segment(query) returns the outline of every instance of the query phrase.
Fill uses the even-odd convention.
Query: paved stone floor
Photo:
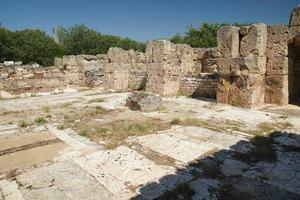
[[[105,93],[95,90],[84,91],[48,96],[0,100],[0,200],[20,200],[45,199],[49,200],[68,199],[198,199],[300,199],[300,107],[291,105],[283,107],[267,106],[263,108],[249,110],[216,103],[210,100],[200,100],[181,97],[164,98],[164,109],[157,112],[145,113],[129,111],[124,105],[128,93]],[[98,105],[113,112],[95,120],[92,115],[90,120],[103,125],[120,120],[157,119],[172,125],[168,129],[149,134],[130,136],[115,148],[107,148],[101,140],[91,140],[79,134],[72,128],[59,129],[60,121],[66,107],[77,110]],[[36,120],[42,116],[45,120]]]

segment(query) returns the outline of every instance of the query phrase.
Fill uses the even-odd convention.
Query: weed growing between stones
[[[160,120],[151,119],[151,120],[142,121],[122,120],[117,121],[101,125],[91,125],[80,122],[75,123],[74,128],[81,136],[87,137],[96,142],[103,141],[105,142],[105,146],[109,149],[113,149],[120,145],[124,143],[127,138],[135,136],[140,136],[154,133],[158,131],[169,129],[170,125]]]
[[[48,121],[43,117],[39,117],[34,120],[37,125],[39,126],[44,124]]]
[[[18,122],[18,126],[22,128],[25,128],[32,125],[32,122],[30,122],[25,120],[21,120]]]

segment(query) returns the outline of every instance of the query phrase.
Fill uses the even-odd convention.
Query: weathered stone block
[[[216,63],[217,67],[217,72],[221,75],[229,75],[231,71],[231,58],[218,58]]]
[[[265,56],[266,52],[267,40],[267,27],[265,24],[259,23],[260,24],[255,24],[250,27],[247,31],[247,34],[243,37],[241,38],[240,47],[240,55],[244,57],[253,56]]]
[[[202,71],[202,62],[194,62],[193,73],[195,75],[197,75],[201,73]]]
[[[277,57],[283,57],[288,56],[288,43],[291,38],[288,27],[282,24],[278,24],[280,25],[268,26],[267,31],[268,29],[267,43],[267,47],[266,56],[270,58]]]
[[[221,55],[217,50],[216,48],[211,48],[207,49],[204,55],[203,61],[202,64],[202,72],[207,73],[213,73],[217,71],[217,61],[221,56]]]
[[[290,19],[289,26],[300,26],[300,5],[297,5],[293,10],[291,13]]]
[[[137,53],[136,58],[136,62],[139,63],[145,63],[146,61],[146,57],[145,53],[141,52],[135,52]]]
[[[182,44],[178,44],[177,43],[176,48],[177,59],[179,59],[179,61],[181,69],[181,73],[184,75],[188,74],[193,72],[194,62],[194,50],[190,45]]]
[[[77,65],[77,61],[76,56],[72,55],[66,55],[68,56],[63,56],[62,61],[63,66],[75,66]]]
[[[57,67],[62,67],[63,65],[63,59],[61,58],[55,57],[54,62],[54,66]]]
[[[115,47],[111,47],[111,49],[110,47],[107,53],[107,57],[108,63],[129,63],[129,57],[127,52],[126,54],[126,51],[120,48]]]
[[[237,57],[239,54],[239,29],[238,27],[230,26],[225,26],[219,29],[217,36],[218,46],[218,50],[222,55],[222,56],[226,58],[230,58]]]
[[[261,106],[264,102],[265,89],[264,86],[264,75],[251,75],[253,76],[241,77],[233,77],[225,76],[221,77],[219,83],[217,91],[217,101],[223,103],[229,104],[240,107],[249,108]]]
[[[147,43],[146,50],[146,62],[149,63],[166,63],[176,65],[178,66],[179,65],[179,61],[177,57],[176,50],[176,45],[167,40],[157,40],[155,41],[151,41]]]
[[[194,61],[202,61],[204,57],[204,55],[207,50],[207,48],[194,48]]]
[[[288,90],[288,75],[269,75],[271,76],[266,76],[266,89],[265,102],[267,103],[280,105],[284,105],[288,104],[288,95],[289,97]]]
[[[132,110],[139,110],[143,112],[151,112],[159,110],[162,108],[162,100],[159,96],[155,96],[155,95],[142,92],[133,92],[126,100],[126,106],[127,106]]]
[[[147,69],[148,80],[146,88],[146,91],[149,92],[166,96],[172,96],[177,94],[179,90],[181,76],[180,75],[180,66],[175,66],[167,64],[159,63],[150,63],[152,64],[148,64]]]
[[[106,63],[104,66],[104,87],[107,89],[112,89],[118,91],[126,91],[128,90],[129,74],[129,69],[130,65],[128,64],[110,63]]]
[[[289,74],[289,58],[287,57],[270,57],[269,59],[268,57],[267,68],[267,75],[285,75]]]
[[[250,73],[257,74],[264,74],[266,71],[266,57],[237,57],[239,58],[235,58],[231,59],[230,67],[230,71],[232,72],[238,70],[242,71],[246,70]]]

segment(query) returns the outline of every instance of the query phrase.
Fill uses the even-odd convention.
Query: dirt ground
[[[90,90],[46,96],[0,100],[0,200],[67,199],[231,199],[300,199],[300,107],[293,105],[282,107],[268,105],[259,109],[244,109],[216,103],[212,100],[203,100],[180,97],[163,98],[163,110],[147,113],[129,110],[124,104],[129,93],[106,93],[96,90]]]

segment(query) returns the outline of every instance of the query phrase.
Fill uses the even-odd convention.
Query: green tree
[[[215,47],[217,46],[217,33],[219,29],[223,26],[230,25],[227,23],[204,23],[198,28],[192,26],[188,27],[188,29],[184,36],[180,36],[178,33],[170,39],[173,43],[183,43],[188,44],[195,48],[200,47],[204,48]],[[234,26],[242,26],[249,25],[249,23],[235,23]]]
[[[54,57],[63,55],[63,48],[54,42],[52,38],[45,33],[39,30],[29,30],[29,29],[21,31],[17,31],[13,32],[6,29],[0,26],[0,61],[2,62],[6,60],[21,61],[26,64],[30,62],[36,62],[42,65],[46,66],[53,65]]]
[[[13,42],[12,33],[8,30],[2,27],[0,27],[0,62],[2,62],[6,60],[12,60],[13,56],[12,47],[11,49]]]
[[[112,35],[108,35],[102,34],[96,31],[89,28],[83,24],[79,24],[81,25],[76,25],[67,29],[66,28],[62,29],[56,29],[55,33],[56,32],[59,43],[63,45],[66,50],[67,54],[75,54],[73,55],[82,54],[102,54],[106,53],[110,47],[120,47],[127,50],[132,49],[141,51],[145,51],[145,44],[128,38],[123,38],[116,36]]]
[[[53,65],[54,59],[57,56],[62,56],[64,53],[63,48],[54,42],[54,40],[44,32],[39,30],[32,30],[26,29],[28,30],[18,31],[14,32],[13,37],[14,41],[12,47],[11,46],[14,56],[14,60],[20,60],[25,63],[36,62],[42,65],[46,66]]]
[[[171,39],[170,37],[170,41],[177,44],[181,44],[186,43],[184,39],[184,37],[183,37],[178,33],[176,33]]]

